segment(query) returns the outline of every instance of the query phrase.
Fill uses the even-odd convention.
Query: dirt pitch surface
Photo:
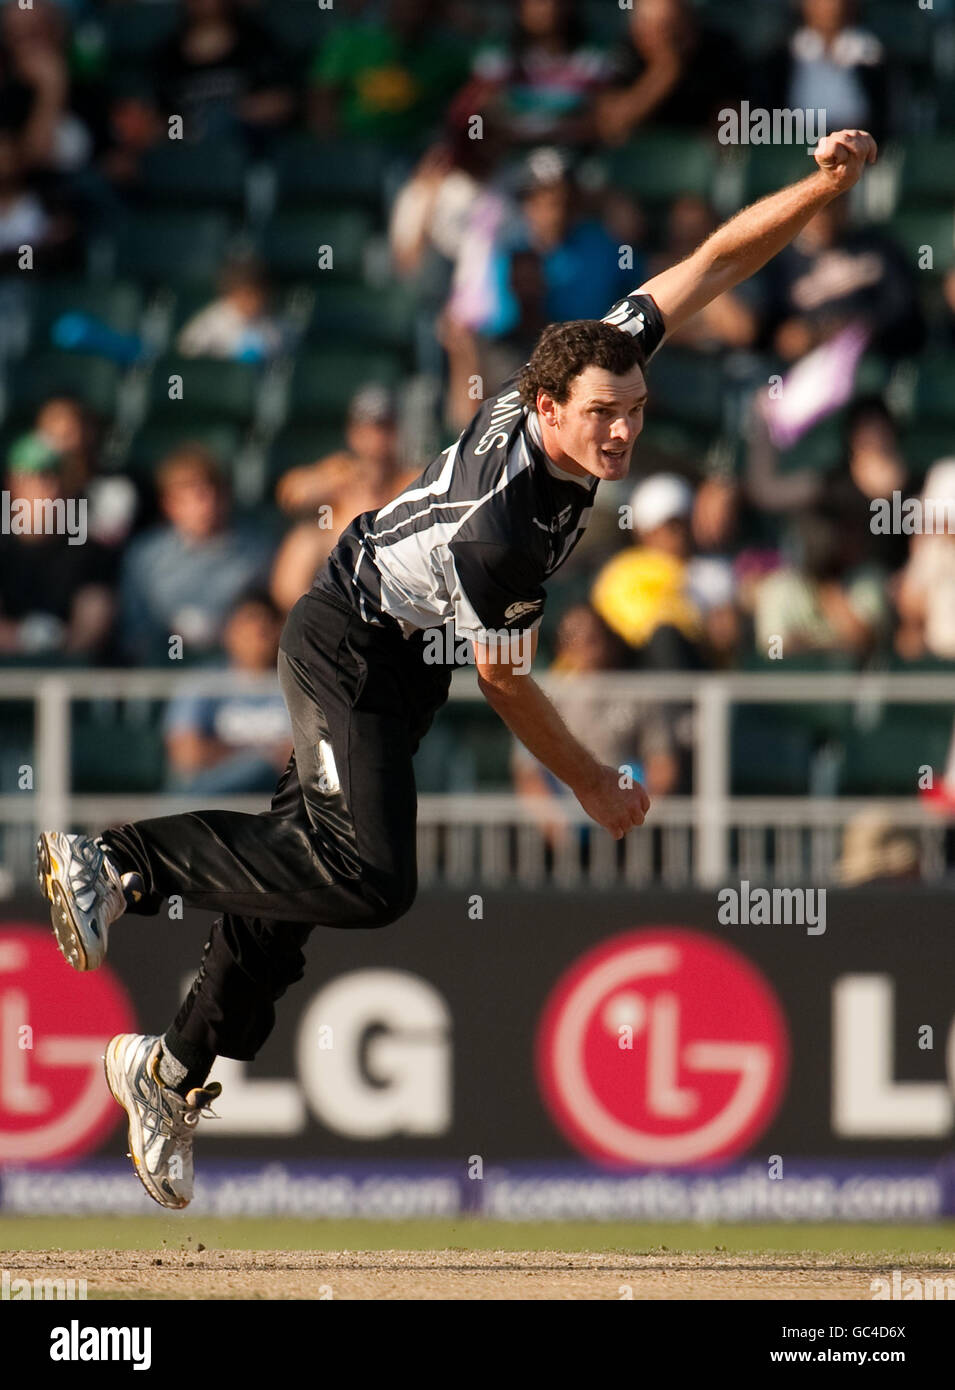
[[[756,1300],[872,1299],[871,1280],[902,1267],[903,1277],[948,1278],[955,1289],[955,1271],[951,1257],[910,1259],[887,1264],[856,1252],[818,1254],[746,1253],[708,1254],[468,1250],[335,1252],[194,1249],[189,1251],[61,1250],[0,1252],[0,1263],[12,1279],[86,1277],[89,1299],[155,1298],[162,1299],[503,1300],[587,1299],[684,1300],[729,1299]]]

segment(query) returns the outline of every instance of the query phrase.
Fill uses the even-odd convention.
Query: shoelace
[[[96,884],[102,870],[106,854],[93,840],[87,840],[79,847],[79,862],[75,857],[69,875],[74,896],[80,901],[80,894],[89,894],[92,901],[96,896]],[[86,911],[86,904],[80,903]]]

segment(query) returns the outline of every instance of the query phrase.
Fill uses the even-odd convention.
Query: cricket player
[[[120,1034],[109,1042],[105,1063],[110,1090],[129,1116],[129,1152],[148,1194],[166,1208],[185,1208],[193,1194],[193,1139],[198,1122],[222,1088],[207,1080],[216,1055],[249,1061],[259,1052],[273,1027],[275,1002],[304,974],[303,946],[315,926],[371,928],[392,923],[408,911],[416,894],[416,797],[412,756],[448,694],[452,666],[427,659],[430,634],[453,620],[457,636],[472,641],[481,692],[515,736],[574,793],[589,817],[618,839],[643,823],[650,801],[642,786],[620,787],[617,769],[602,765],[573,737],[528,671],[545,602],[545,582],[567,558],[587,526],[599,481],[626,478],[647,402],[646,365],[665,338],[705,305],[753,274],[792,240],[819,209],[854,185],[877,150],[868,133],[847,129],[818,142],[813,173],[733,216],[687,257],[615,304],[605,318],[548,326],[522,371],[482,405],[459,438],[393,501],[354,520],[286,622],[277,667],[293,730],[294,750],[267,812],[246,815],[214,809],[144,820],[107,830],[97,837],[48,831],[38,841],[38,875],[61,951],[76,970],[94,970],[105,958],[109,929],[126,911],[155,913],[168,896],[217,913],[194,983],[163,1035]]]

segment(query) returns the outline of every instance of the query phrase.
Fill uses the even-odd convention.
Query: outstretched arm
[[[668,335],[715,298],[756,273],[800,232],[818,210],[857,183],[866,163],[874,163],[878,152],[874,140],[866,132],[848,129],[820,139],[814,154],[818,169],[807,178],[766,197],[735,215],[709,236],[690,256],[642,285],[638,293],[651,295],[662,314]]]

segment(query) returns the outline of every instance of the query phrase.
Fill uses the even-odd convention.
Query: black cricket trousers
[[[212,927],[195,980],[167,1035],[172,1052],[188,1067],[204,1065],[214,1054],[251,1061],[274,1026],[274,1003],[304,972],[303,944],[315,926],[370,928],[389,924],[410,909],[417,887],[415,823],[417,803],[412,757],[449,690],[451,667],[425,663],[423,633],[405,639],[395,623],[375,627],[332,597],[311,590],[291,610],[281,639],[278,671],[292,726],[294,750],[267,811],[257,815],[211,810],[143,820],[110,829],[102,836],[124,872],[135,868],[144,878],[146,892],[139,910],[154,913],[173,894],[191,906],[223,912]]]

